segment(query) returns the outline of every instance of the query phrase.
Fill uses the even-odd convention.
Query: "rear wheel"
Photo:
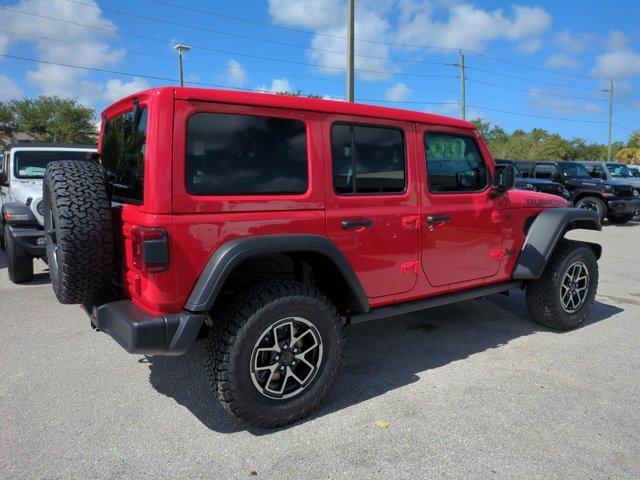
[[[309,414],[328,396],[335,384],[344,348],[343,323],[335,307],[321,292],[302,283],[283,280],[258,284],[232,302],[220,316],[213,319],[213,326],[209,334],[205,356],[205,366],[212,389],[224,407],[243,421],[257,427],[273,428],[290,423]]]
[[[595,299],[598,281],[598,266],[596,257],[592,249],[584,243],[563,239],[555,250],[540,278],[528,284],[526,291],[526,301],[529,312],[535,321],[549,328],[560,330],[567,330],[576,327],[582,323],[588,315]]]
[[[580,208],[595,211],[597,212],[602,221],[605,217],[607,210],[605,203],[600,199],[596,197],[588,196],[590,197],[584,197],[577,201],[575,205],[576,208]]]
[[[43,183],[44,221],[47,258],[53,289],[59,301],[66,304],[81,303],[96,303],[105,297],[110,291],[114,268],[114,234],[112,220],[111,205],[102,168],[97,162],[83,161],[59,161],[50,163],[45,174]]]
[[[33,279],[34,275],[33,259],[26,251],[23,247],[16,243],[8,226],[4,226],[4,240],[7,258],[7,266],[9,279],[15,283],[22,283],[27,282]]]
[[[626,223],[630,221],[634,218],[635,214],[623,214],[619,215],[609,215],[607,218],[611,223],[616,224],[622,224]]]

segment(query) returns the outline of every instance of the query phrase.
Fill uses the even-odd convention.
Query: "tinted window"
[[[306,192],[308,184],[306,129],[303,121],[279,118],[211,113],[200,113],[190,117],[187,128],[186,174],[188,192],[195,194],[300,194]]]
[[[147,108],[140,110],[139,119],[134,118],[134,114],[131,112],[110,120],[106,125],[102,143],[101,158],[102,163],[107,171],[108,178],[112,188],[114,200],[125,202],[142,203],[143,199],[144,176],[146,143],[147,119]]]
[[[428,182],[430,191],[435,193],[444,192],[477,191],[481,190],[488,185],[488,171],[484,163],[474,140],[469,137],[455,135],[428,133],[425,137],[425,143],[427,163]]]
[[[555,165],[550,165],[542,164],[535,167],[535,178],[554,180],[557,172]]]
[[[14,152],[14,175],[18,178],[27,179],[25,178],[35,179],[39,179],[43,178],[48,163],[61,160],[91,160],[96,155],[92,152],[68,151],[37,151],[18,151]]]
[[[394,128],[341,124],[337,124],[332,127],[331,141],[332,145],[333,175],[335,191],[340,194],[397,193],[405,191],[405,176],[406,178],[404,139],[401,131]]]

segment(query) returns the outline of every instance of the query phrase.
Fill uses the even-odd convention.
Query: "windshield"
[[[14,174],[16,178],[25,179],[42,179],[48,164],[53,161],[64,160],[80,160],[82,161],[91,160],[95,154],[94,152],[80,151],[28,151],[17,151],[13,153],[14,165]]]
[[[591,178],[585,167],[581,164],[577,163],[560,163],[559,165],[562,172],[565,177],[572,178]]]
[[[607,167],[613,177],[617,177],[626,178],[632,176],[630,170],[626,165],[622,164],[617,164],[613,163],[611,164],[607,164]]]

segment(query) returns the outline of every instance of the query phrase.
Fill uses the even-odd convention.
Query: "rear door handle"
[[[348,230],[351,229],[365,228],[369,228],[373,226],[373,221],[367,217],[363,219],[344,219],[340,221],[341,228]]]
[[[431,215],[427,216],[427,223],[431,224],[435,224],[452,221],[452,219],[451,215],[446,214],[444,215]]]

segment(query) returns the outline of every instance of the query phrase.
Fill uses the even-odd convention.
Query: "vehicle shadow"
[[[420,373],[440,367],[483,351],[500,347],[515,339],[540,331],[550,331],[530,321],[522,292],[514,292],[511,297],[496,295],[480,300],[474,300],[415,313],[353,326],[347,329],[347,348],[340,377],[335,392],[321,409],[294,425],[332,413],[418,381]],[[149,382],[159,393],[171,397],[190,411],[207,427],[219,433],[230,433],[245,430],[257,435],[269,434],[272,430],[256,429],[242,423],[222,408],[209,390],[203,364],[205,340],[198,340],[183,357],[150,356],[140,360],[149,364]],[[596,301],[584,328],[619,313],[623,309]]]
[[[622,224],[618,224],[607,221],[602,225],[609,227],[619,228],[623,228],[636,227],[640,225],[640,220],[631,220],[627,222]]]

